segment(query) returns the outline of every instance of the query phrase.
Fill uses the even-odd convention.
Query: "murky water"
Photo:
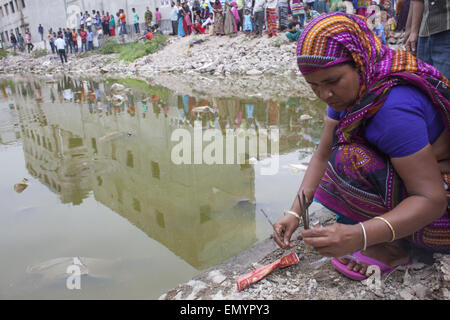
[[[110,80],[101,83],[67,78],[47,82],[31,78],[1,82],[0,119],[0,255],[1,259],[0,298],[51,298],[74,299],[83,298],[154,299],[175,286],[249,248],[272,233],[270,225],[260,211],[263,207],[274,222],[289,207],[303,176],[302,170],[319,139],[323,124],[324,107],[316,101],[298,98],[263,100],[253,99],[178,96],[164,88],[149,86],[143,82],[128,79]],[[69,289],[73,279],[66,269],[73,264],[81,267],[80,289]],[[240,155],[237,147],[240,137],[246,137],[246,146],[257,140],[256,156],[247,150]],[[132,89],[116,93],[110,87],[117,81]],[[208,153],[212,145],[204,137],[210,131],[219,147]],[[27,178],[23,192],[15,192],[14,185]],[[207,162],[211,155],[216,161],[223,150],[223,164]],[[184,134],[192,138],[190,144],[179,138]],[[191,164],[177,164],[180,159],[190,159]]]

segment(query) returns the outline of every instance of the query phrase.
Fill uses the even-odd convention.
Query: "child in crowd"
[[[145,40],[146,42],[146,40],[151,41],[154,37],[154,33],[151,32],[151,27],[149,27],[144,31],[144,35],[139,37],[136,41],[137,42],[141,40]]]
[[[163,33],[160,29],[160,24],[156,23],[155,22],[151,28],[154,35],[155,34],[156,36],[156,34],[163,35]]]
[[[193,33],[196,34],[200,34],[198,33],[205,34],[206,32],[206,30],[203,26],[202,28],[201,22],[200,24],[201,19],[198,13],[195,13],[195,22],[192,26]]]
[[[298,39],[302,31],[299,27],[295,22],[290,22],[288,26],[288,30],[285,34],[289,41],[290,42],[296,42]]]
[[[214,23],[213,12],[209,13],[209,17],[202,23],[202,28],[208,29],[209,36],[214,34],[214,26],[213,28]]]
[[[308,22],[313,19],[321,15],[320,14],[318,11],[317,11],[308,7],[305,9],[307,21]]]
[[[87,36],[87,44],[88,42],[87,46],[88,51],[94,50],[94,43],[93,45],[94,38],[94,34],[91,28],[91,31],[88,31]]]
[[[253,30],[252,21],[252,19],[250,9],[245,9],[244,21],[243,30],[247,37],[248,36],[249,36]]]

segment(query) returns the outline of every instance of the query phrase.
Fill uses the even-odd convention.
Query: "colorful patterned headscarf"
[[[348,106],[347,113],[339,123],[337,133],[340,144],[354,140],[361,140],[360,124],[375,114],[383,104],[386,99],[391,88],[397,85],[406,83],[415,85],[429,96],[442,115],[447,129],[450,135],[450,82],[435,68],[423,62],[404,50],[393,50],[382,44],[380,40],[368,26],[365,19],[361,16],[338,12],[324,14],[312,20],[305,28],[298,39],[297,50],[297,61],[300,72],[305,75],[315,71],[348,61],[353,60],[360,75],[360,88],[358,100],[354,106]]]

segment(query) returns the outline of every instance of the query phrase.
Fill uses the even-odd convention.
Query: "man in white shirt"
[[[88,31],[92,31],[92,19],[89,14],[88,14],[85,20],[88,30]]]
[[[55,46],[60,57],[62,64],[64,64],[64,59],[67,64],[67,57],[65,49],[66,43],[61,35],[60,35],[54,43]]]

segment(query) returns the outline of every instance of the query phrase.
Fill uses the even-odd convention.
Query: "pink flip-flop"
[[[355,252],[351,255],[356,259],[353,260],[369,265],[375,265],[379,267],[382,275],[389,273],[397,269],[399,267],[392,267],[370,257],[362,255],[360,251]],[[336,270],[351,279],[359,281],[365,280],[369,277],[367,276],[355,271],[347,269],[347,265],[343,264],[336,258],[332,258],[331,261]]]

